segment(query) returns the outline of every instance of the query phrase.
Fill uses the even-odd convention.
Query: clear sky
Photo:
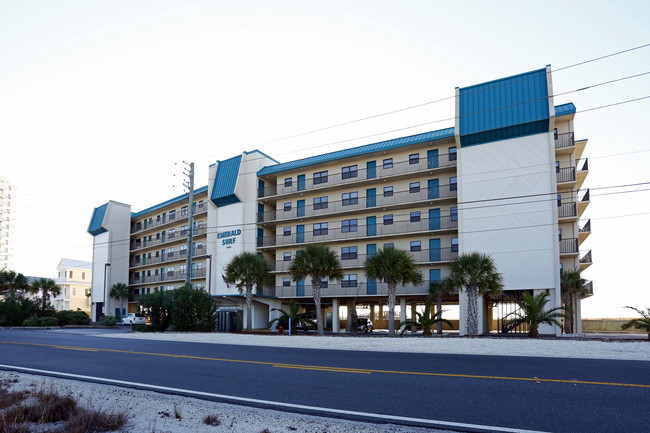
[[[207,184],[208,164],[256,148],[281,161],[453,126],[453,99],[289,140],[268,142],[274,139],[452,96],[456,86],[462,87],[551,65],[553,70],[650,42],[650,2],[644,1],[339,1],[18,1],[0,0],[0,173],[19,188],[12,215],[16,229],[13,268],[27,275],[54,277],[60,257],[91,261],[92,237],[86,232],[93,208],[113,199],[131,205],[135,212],[183,193],[180,161],[194,161],[197,168],[196,186]],[[650,287],[644,274],[650,242],[650,185],[605,190],[593,188],[650,182],[649,98],[641,101],[576,114],[576,139],[589,138],[586,154],[590,171],[584,186],[592,188],[591,203],[582,218],[591,218],[593,232],[581,249],[592,249],[594,263],[583,275],[594,282],[595,296],[583,302],[583,317],[615,317],[629,315],[621,307],[650,305]],[[556,105],[573,101],[579,111],[650,95],[650,74],[575,92],[596,84],[650,71],[650,47],[559,71],[553,74],[554,93]]]

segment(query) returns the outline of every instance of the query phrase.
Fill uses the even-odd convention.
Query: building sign
[[[225,231],[217,233],[217,238],[221,240],[221,245],[227,248],[231,248],[237,241],[242,232],[240,228],[235,230]]]

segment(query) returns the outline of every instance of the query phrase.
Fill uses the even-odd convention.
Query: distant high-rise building
[[[0,176],[0,270],[5,269],[11,269],[11,258],[14,235],[14,228],[12,223],[13,215],[15,208],[15,186],[10,183],[5,177]]]

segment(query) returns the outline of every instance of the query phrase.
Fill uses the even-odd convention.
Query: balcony
[[[326,182],[314,184],[312,178],[299,181],[294,179],[290,185],[267,186],[258,189],[258,198],[266,198],[294,194],[300,194],[311,191],[339,188],[343,185],[350,186],[361,183],[375,182],[379,179],[383,179],[401,176],[411,175],[415,173],[441,171],[447,171],[457,167],[456,154],[445,154],[436,156],[419,158],[418,163],[412,163],[408,161],[396,162],[385,168],[381,165],[370,169],[360,168],[353,172],[344,173],[329,173]]]
[[[586,209],[590,202],[590,194],[589,189],[587,189],[583,196],[577,204],[578,206],[578,217],[582,216],[583,213]]]
[[[578,244],[578,238],[566,238],[559,241],[560,245],[559,244],[560,255],[576,255],[579,253]]]
[[[188,235],[188,230],[184,230],[172,233],[167,233],[166,236],[150,240],[131,240],[130,250],[133,251],[148,248],[173,242],[177,242],[181,240],[187,239]],[[207,227],[195,228],[193,236],[196,237],[207,234]]]
[[[561,203],[558,207],[558,217],[561,219],[570,219],[577,218],[577,206],[575,202],[569,202],[567,203]]]
[[[283,246],[298,245],[315,242],[320,243],[332,242],[348,240],[355,240],[363,238],[377,238],[382,239],[386,237],[397,236],[402,236],[406,233],[413,235],[420,233],[440,234],[446,231],[456,231],[458,226],[457,217],[446,216],[438,218],[424,218],[419,221],[414,222],[406,221],[399,221],[392,224],[359,225],[354,231],[343,232],[340,228],[327,229],[323,234],[323,230],[320,231],[321,234],[314,235],[313,231],[297,233],[294,226],[291,234],[286,236],[280,233],[275,236],[266,236],[262,238],[257,238],[257,246],[261,248]]]
[[[561,168],[556,171],[556,176],[557,184],[567,183],[571,183],[576,181],[576,172],[575,167],[564,167],[566,168]]]
[[[581,160],[580,159],[577,163],[578,168],[579,166],[577,173],[577,189],[581,188],[589,171],[588,164],[588,159],[586,158]]]
[[[415,252],[409,252],[415,263],[421,264],[452,262],[458,255],[458,251],[451,248],[439,248],[437,249],[425,249]],[[364,254],[357,254],[356,257],[349,259],[343,259],[339,257],[342,269],[362,268],[368,255]],[[290,266],[292,261],[277,260],[272,265],[272,272],[288,272]]]
[[[130,268],[148,266],[162,263],[166,263],[183,260],[186,260],[186,250],[181,250],[177,252],[176,251],[167,253],[168,254],[141,259],[139,255],[130,260]],[[208,254],[203,247],[197,247],[193,252],[192,257],[197,257],[202,256]]]
[[[558,134],[555,137],[555,147],[556,151],[560,151],[568,149],[572,152],[575,145],[574,138],[574,132]]]
[[[344,287],[340,284],[329,283],[327,288],[321,287],[321,297],[366,297],[375,296],[386,297],[388,293],[388,288],[385,282],[367,283],[357,282],[356,286],[350,287]],[[311,299],[313,296],[311,284],[307,283],[303,287],[291,286],[276,286],[275,293],[278,298],[304,298]],[[399,285],[396,291],[397,296],[412,295],[428,295],[428,291],[430,286],[430,281],[426,280],[421,284],[416,286],[410,285],[404,287]]]
[[[455,200],[458,191],[448,186],[437,187],[420,187],[417,192],[403,191],[395,192],[388,196],[382,194],[357,198],[352,200],[328,202],[326,208],[315,209],[313,204],[301,207],[292,207],[289,211],[277,210],[258,213],[258,223],[273,222],[285,222],[294,219],[325,217],[335,214],[358,213],[359,211],[370,212],[377,208],[414,208],[420,203],[431,203]]]
[[[159,274],[142,277],[141,275],[137,277],[133,276],[129,279],[129,285],[139,285],[155,283],[184,281],[186,277],[186,273],[182,271],[178,271],[174,272],[166,272],[162,274]],[[207,269],[203,268],[192,270],[192,279],[199,278],[205,278]]]
[[[593,296],[593,282],[588,280],[584,286],[584,294],[582,295],[582,299]]]
[[[188,214],[182,215],[178,217],[175,212],[174,214],[168,214],[165,218],[161,218],[146,220],[141,223],[134,224],[132,225],[131,234],[139,233],[179,221],[182,219],[187,219]],[[207,203],[201,203],[196,206],[196,209],[194,215],[202,214],[207,212]]]
[[[579,231],[579,243],[582,244],[582,243],[591,233],[590,219],[580,226]]]
[[[592,254],[590,249],[589,251],[584,254],[580,259],[580,270],[583,271],[592,265]]]

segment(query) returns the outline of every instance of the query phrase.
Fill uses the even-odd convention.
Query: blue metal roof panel
[[[400,138],[380,142],[337,151],[305,158],[297,160],[264,167],[257,174],[260,176],[299,168],[317,164],[371,153],[379,151],[401,147],[428,141],[431,141],[454,137],[454,128],[448,128]]]
[[[88,230],[91,235],[96,236],[107,231],[102,225],[105,215],[107,209],[108,203],[105,204],[94,209],[90,224]]]
[[[576,108],[574,104],[572,103],[566,103],[568,104],[564,104],[557,106],[555,106],[555,116],[558,117],[563,115],[574,114],[576,113]]]
[[[501,79],[459,89],[459,128],[461,137],[466,135],[540,121],[549,118],[548,93],[546,74],[545,68]]]
[[[242,156],[241,155],[219,162],[216,174],[211,197],[212,202],[217,206],[222,206],[239,202],[239,200],[234,193],[237,181]]]
[[[131,218],[136,218],[148,213],[162,208],[171,204],[185,200],[188,200],[189,194],[187,193],[166,201],[143,210],[136,213],[131,213]],[[207,186],[204,186],[193,191],[195,196],[196,195],[207,191]]]

